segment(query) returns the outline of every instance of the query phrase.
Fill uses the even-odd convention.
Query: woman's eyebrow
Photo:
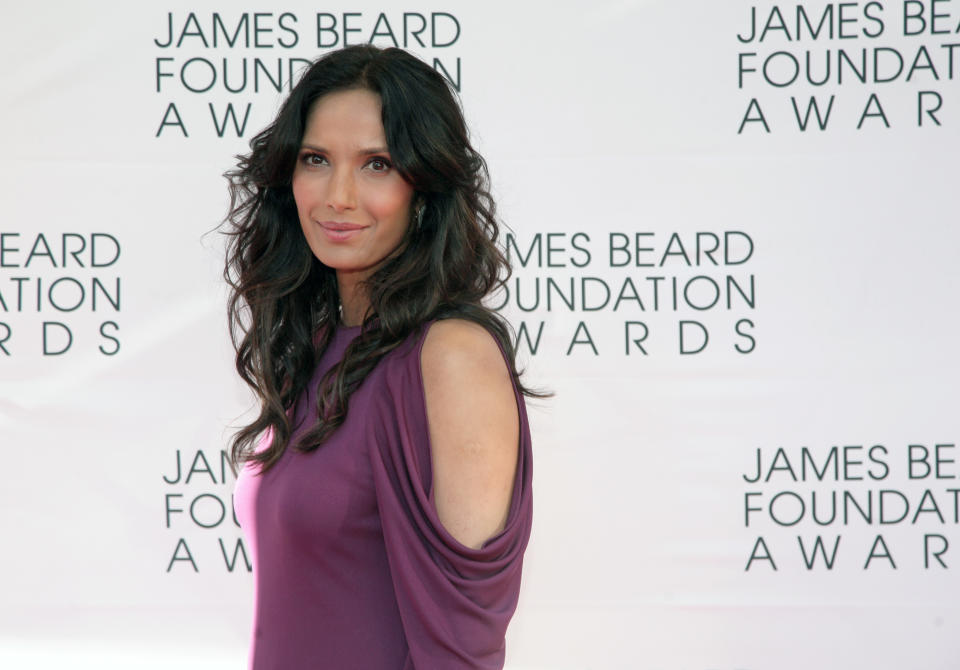
[[[375,147],[371,148],[366,148],[357,150],[356,155],[365,155],[385,153],[389,153],[388,149],[384,147]],[[303,143],[300,149],[308,149],[322,153],[329,153],[325,148],[307,143]]]

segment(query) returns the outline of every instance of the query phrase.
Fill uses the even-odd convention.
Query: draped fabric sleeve
[[[529,427],[523,397],[514,385],[520,428],[518,462],[506,526],[477,549],[466,547],[448,533],[439,520],[433,500],[430,445],[420,357],[429,322],[407,340],[384,367],[383,394],[379,394],[380,410],[372,414],[375,445],[371,446],[372,469],[379,513],[394,589],[409,651],[400,668],[407,670],[501,669],[505,658],[504,635],[518,602],[523,557],[530,535],[532,520],[532,453]]]

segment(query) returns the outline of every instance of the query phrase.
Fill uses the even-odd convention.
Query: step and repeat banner
[[[235,374],[226,326],[220,224],[229,204],[223,174],[270,119],[306,64],[328,50],[360,42],[407,48],[439,70],[459,91],[476,145],[488,160],[514,275],[492,301],[513,323],[527,383],[556,396],[528,402],[534,441],[534,519],[519,607],[506,639],[508,669],[790,670],[794,668],[943,670],[960,667],[960,390],[957,158],[960,148],[960,0],[795,3],[623,0],[588,2],[152,2],[89,2],[5,3],[0,24],[0,213],[0,438],[5,474],[0,496],[0,666],[7,668],[240,668],[246,665],[253,610],[250,554],[232,511],[233,476],[224,456],[232,431],[251,415],[252,398]]]

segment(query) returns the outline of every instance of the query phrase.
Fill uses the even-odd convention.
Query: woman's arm
[[[519,442],[519,418],[515,395],[506,362],[493,336],[480,325],[460,318],[436,321],[429,329],[422,347],[421,366],[431,447],[432,477],[432,495],[439,519],[448,533],[465,546],[476,549],[503,529],[508,515],[517,467]]]

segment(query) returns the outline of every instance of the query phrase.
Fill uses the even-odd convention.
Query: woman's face
[[[393,168],[381,120],[381,104],[378,94],[364,88],[328,93],[315,101],[310,111],[292,179],[292,188],[303,233],[312,252],[322,263],[336,270],[341,283],[346,278],[356,281],[366,278],[384,263],[399,247],[410,221],[414,188]]]

